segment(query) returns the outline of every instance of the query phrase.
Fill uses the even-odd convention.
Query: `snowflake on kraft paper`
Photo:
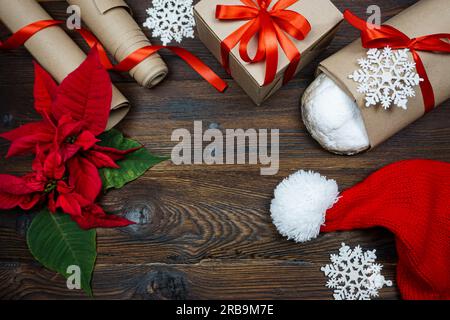
[[[193,28],[195,24],[193,13],[193,9],[192,0],[152,0],[153,7],[146,10],[149,16],[144,24],[144,26],[152,30],[152,36],[160,38],[164,45],[166,45],[174,40],[179,43],[185,38],[194,38],[194,32]]]
[[[353,250],[343,242],[338,254],[331,254],[330,259],[332,263],[320,268],[329,279],[326,285],[329,288],[334,289],[334,295],[335,300],[370,300],[370,297],[378,297],[378,290],[385,286],[392,286],[392,281],[388,281],[381,275],[382,265],[374,263],[377,258],[375,254],[376,250],[363,252],[360,246],[356,246]]]
[[[385,110],[394,105],[406,110],[407,108],[408,98],[415,97],[415,91],[414,87],[423,81],[415,71],[416,65],[408,56],[410,49],[392,50],[389,46],[381,50],[377,49],[369,49],[367,52],[367,58],[359,58],[358,62],[360,69],[353,72],[349,77],[359,83],[357,91],[361,93],[365,94],[366,107],[380,104]]]

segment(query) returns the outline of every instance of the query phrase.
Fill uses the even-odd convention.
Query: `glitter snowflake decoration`
[[[329,279],[326,285],[329,288],[334,289],[334,295],[335,300],[370,300],[370,297],[378,297],[378,290],[385,286],[392,286],[392,281],[388,281],[381,275],[382,265],[374,263],[377,258],[375,254],[376,250],[363,252],[360,246],[356,246],[353,250],[348,246],[343,243],[339,251],[339,255],[331,254],[330,259],[332,263],[320,268]]]
[[[193,28],[195,24],[193,13],[193,9],[192,0],[152,0],[153,7],[146,10],[149,16],[144,24],[144,26],[152,30],[152,36],[160,38],[164,46],[174,40],[179,43],[185,38],[194,38],[194,32]]]
[[[383,50],[375,49],[368,49],[366,58],[357,59],[360,69],[353,72],[349,77],[360,84],[357,90],[359,92],[365,94],[366,107],[380,104],[385,110],[394,105],[403,109],[407,109],[408,98],[415,97],[415,92],[414,87],[423,81],[415,71],[416,64],[408,57],[409,49],[393,50],[386,46]]]

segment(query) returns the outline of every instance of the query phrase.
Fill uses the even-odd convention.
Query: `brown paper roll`
[[[344,90],[354,98],[361,111],[371,146],[375,147],[408,125],[424,115],[424,106],[422,93],[419,85],[415,89],[417,95],[409,100],[407,111],[395,106],[386,111],[380,106],[365,107],[364,94],[357,92],[358,83],[347,77],[358,68],[357,59],[366,56],[367,49],[363,48],[359,39],[320,63],[319,69],[330,77]],[[450,9],[449,0],[421,0],[385,23],[400,30],[411,38],[437,33],[450,33]],[[436,106],[450,98],[450,54],[433,53],[418,51],[423,62],[434,91]]]
[[[25,46],[34,57],[55,79],[59,84],[70,73],[76,69],[86,58],[85,54],[61,28],[57,26],[53,26],[45,29],[37,33],[26,42]],[[41,20],[53,19],[35,0],[0,0],[0,19],[8,28],[13,33],[31,23]],[[112,109],[108,125],[108,129],[119,123],[125,116],[129,110],[130,106],[129,102],[113,85]]]
[[[113,57],[119,62],[136,50],[151,44],[138,25],[131,16],[129,8],[123,0],[67,0],[68,4],[80,6],[81,10],[81,18]],[[130,71],[130,75],[142,86],[150,88],[161,82],[166,76],[168,72],[167,66],[158,54],[154,54],[143,61]]]

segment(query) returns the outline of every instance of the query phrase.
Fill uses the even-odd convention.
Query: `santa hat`
[[[336,182],[311,171],[298,171],[279,184],[275,191],[275,196],[271,204],[271,216],[276,227],[281,234],[298,242],[304,242],[316,237],[319,233],[381,226],[386,228],[395,234],[399,260],[397,268],[397,283],[403,299],[450,299],[450,163],[428,160],[406,160],[389,165],[374,173],[362,182],[339,194]]]

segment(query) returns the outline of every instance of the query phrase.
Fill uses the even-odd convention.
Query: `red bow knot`
[[[387,25],[376,26],[361,19],[348,10],[344,11],[344,18],[353,26],[361,31],[361,39],[363,48],[380,48],[389,46],[393,49],[409,49],[416,64],[417,73],[425,81],[421,81],[420,84],[424,102],[425,112],[431,111],[435,105],[435,99],[433,89],[427,74],[423,63],[417,51],[422,51],[444,53],[450,53],[450,42],[446,42],[444,39],[450,40],[450,34],[444,33],[428,35],[415,38],[410,38],[402,32],[391,26]]]
[[[216,10],[216,18],[220,20],[250,20],[228,36],[221,44],[221,49],[222,63],[229,73],[229,54],[234,47],[240,42],[239,51],[241,59],[248,63],[254,63],[266,60],[266,71],[264,85],[271,83],[274,79],[276,75],[278,66],[278,43],[288,58],[290,63],[285,73],[284,82],[288,81],[293,77],[301,58],[300,53],[295,45],[286,33],[298,40],[303,40],[307,36],[311,29],[311,25],[305,17],[294,11],[285,9],[300,0],[279,0],[269,10],[272,0],[239,0],[245,5],[217,5]],[[248,52],[248,45],[252,38],[258,34],[258,43],[255,56],[251,58]]]

